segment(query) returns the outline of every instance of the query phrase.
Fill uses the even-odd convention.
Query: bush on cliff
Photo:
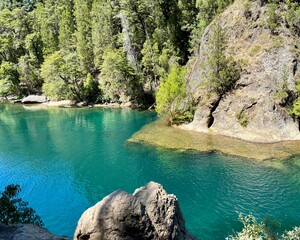
[[[189,98],[187,93],[185,80],[184,78],[186,71],[185,67],[180,66],[175,64],[172,68],[168,76],[162,82],[156,96],[156,110],[159,115],[165,115],[169,117],[169,124],[178,124],[191,121],[193,118],[193,102]]]

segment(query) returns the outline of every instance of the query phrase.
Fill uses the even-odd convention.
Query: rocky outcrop
[[[128,240],[133,239],[193,239],[188,233],[185,227],[185,223],[175,195],[167,194],[161,185],[153,182],[150,182],[145,186],[136,190],[132,195],[122,191],[116,191],[106,197],[94,206],[84,212],[79,221],[74,236],[74,240],[79,240],[124,239]]]
[[[70,240],[71,238],[62,237],[53,235],[47,230],[43,228],[33,225],[29,224],[8,226],[4,224],[0,223],[0,240],[52,240]]]
[[[41,95],[42,96],[38,95],[30,95],[22,99],[22,103],[26,104],[41,103],[45,103],[47,100],[45,96]]]
[[[249,15],[245,16],[244,7],[245,0],[238,0],[220,15],[219,22],[228,36],[228,53],[232,54],[235,60],[240,62],[242,69],[241,76],[232,90],[219,99],[213,95],[208,98],[202,88],[205,78],[205,63],[209,49],[208,41],[211,34],[210,26],[204,32],[200,49],[193,60],[189,62],[190,71],[188,82],[192,93],[199,103],[192,123],[182,128],[204,132],[213,132],[228,136],[256,142],[273,142],[285,140],[300,140],[299,125],[291,116],[285,103],[293,98],[293,93],[295,89],[295,81],[300,74],[299,65],[300,47],[299,40],[283,22],[278,28],[277,33],[273,34],[267,26],[267,11],[266,6],[261,6],[259,1],[250,1]],[[286,100],[279,96],[285,83],[287,85]],[[286,7],[282,4],[281,8]]]

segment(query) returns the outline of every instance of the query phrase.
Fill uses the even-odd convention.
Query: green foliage
[[[243,229],[239,232],[234,234],[234,236],[231,235],[225,239],[228,240],[251,240],[249,239],[258,240],[294,240],[298,240],[300,236],[300,227],[295,227],[291,230],[289,231],[285,231],[285,233],[280,236],[279,235],[276,231],[275,231],[278,226],[278,222],[271,222],[271,226],[269,220],[265,220],[261,222],[258,222],[257,220],[251,213],[245,216],[244,217],[242,213],[239,213],[239,219],[240,221],[243,225]]]
[[[281,237],[282,240],[299,240],[300,238],[300,227],[294,227],[292,230],[288,231],[285,232]]]
[[[292,112],[295,116],[299,118],[300,116],[300,98],[297,98],[293,104]]]
[[[238,120],[241,126],[246,127],[247,127],[248,123],[248,117],[245,111],[246,110],[241,109],[243,110],[239,110],[236,114],[236,117]]]
[[[3,62],[0,66],[0,95],[6,97],[10,95],[19,95],[18,90],[16,87],[16,86],[18,83],[18,73],[14,64],[10,62]]]
[[[278,8],[278,4],[272,3],[268,4],[267,5],[267,24],[269,28],[273,34],[275,33],[277,28],[279,25],[279,15],[277,13]]]
[[[240,77],[240,68],[231,56],[226,56],[225,52],[227,48],[227,38],[224,31],[221,27],[217,20],[211,27],[212,32],[209,39],[209,48],[210,52],[208,53],[207,60],[205,67],[207,68],[206,77],[206,84],[210,92],[214,92],[221,96],[227,92],[232,89],[235,83]]]
[[[281,74],[281,81],[277,89],[275,96],[276,100],[283,106],[287,105],[286,100],[289,96],[288,81],[288,69],[284,69]]]
[[[125,102],[131,100],[136,100],[140,97],[141,91],[140,93],[141,88],[139,76],[135,72],[133,68],[129,65],[124,52],[120,49],[116,49],[111,47],[106,50],[103,57],[103,63],[101,67],[101,74],[102,90],[104,95],[103,98],[106,101],[121,102]]]
[[[297,117],[299,120],[300,114],[300,96],[299,98],[300,94],[300,80],[297,80],[296,83],[295,90],[296,88],[296,93],[298,97],[298,98],[294,101],[293,106],[291,111],[293,115]]]
[[[39,30],[43,44],[43,54],[46,56],[58,50],[58,45],[59,41],[58,38],[59,28],[58,23],[59,23],[57,10],[55,7],[55,0],[46,0],[42,3],[37,4],[36,16]]]
[[[156,110],[159,115],[166,115],[170,118],[169,120],[171,124],[177,124],[190,121],[193,119],[194,107],[193,102],[189,98],[187,94],[186,86],[184,76],[185,78],[186,68],[178,65],[174,65],[171,69],[169,74],[162,82],[156,95]]]
[[[260,223],[258,223],[255,217],[251,214],[244,216],[240,213],[239,215],[239,219],[242,223],[243,224],[243,228],[241,232],[238,233],[236,237],[230,239],[262,239],[263,234],[264,224]]]
[[[244,10],[244,15],[247,19],[248,18],[251,16],[250,3],[251,2],[247,1],[243,4]]]
[[[0,201],[0,222],[4,223],[5,224],[17,224],[21,223],[30,224],[34,224],[38,226],[43,226],[43,223],[41,219],[35,212],[32,208],[28,207],[28,202],[23,201],[21,198],[18,198],[18,194],[20,193],[21,189],[19,185],[15,185],[11,184],[13,185],[8,185],[5,189],[1,194]]]
[[[84,99],[89,103],[96,103],[99,98],[100,94],[99,83],[93,79],[91,74],[89,73],[88,73],[86,78],[83,84],[83,91]]]
[[[293,32],[299,36],[300,36],[300,3],[298,2],[296,2],[288,1],[288,6],[289,8],[285,14],[286,20],[288,24],[291,28]]]
[[[41,88],[42,84],[42,80],[40,76],[40,74],[37,63],[27,55],[25,55],[21,57],[20,56],[18,66],[19,78],[22,92],[28,95],[32,93],[38,93]]]
[[[196,6],[198,10],[197,19],[193,27],[191,41],[191,49],[192,51],[196,51],[200,47],[200,43],[201,37],[206,27],[213,21],[215,17],[223,11],[229,5],[233,3],[233,0],[197,0],[196,2]]]
[[[55,52],[47,58],[46,59],[41,68],[41,74],[44,80],[43,89],[42,87],[43,92],[49,99],[54,100],[61,100],[70,98],[72,96],[71,91],[66,81],[62,78],[61,73],[62,72],[65,65],[65,62],[60,52]]]
[[[76,45],[77,55],[79,60],[80,66],[82,70],[91,71],[93,68],[93,60],[92,43],[91,22],[90,9],[91,5],[91,1],[89,0],[81,1],[83,0],[74,0],[74,4],[75,10],[74,12],[77,29],[76,34]]]
[[[94,63],[96,68],[100,69],[103,62],[103,56],[105,49],[112,45],[117,43],[118,36],[119,32],[119,24],[116,17],[118,13],[117,7],[113,5],[111,1],[105,0],[106,1],[100,0],[94,0],[92,6],[91,17],[92,15],[92,21],[91,26],[92,30],[92,41],[93,49]]]
[[[69,48],[71,45],[73,36],[75,29],[75,25],[73,13],[73,1],[71,0],[64,0],[62,5],[58,7],[58,11],[60,12],[59,19],[59,36],[58,34],[59,45],[60,49]]]

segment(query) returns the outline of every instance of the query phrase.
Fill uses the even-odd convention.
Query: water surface
[[[280,231],[296,225],[300,226],[300,157],[295,157],[282,162],[276,160],[260,162],[241,158],[225,156],[213,153],[185,152],[155,148],[140,144],[131,144],[125,143],[134,133],[157,118],[154,113],[114,109],[35,109],[27,110],[20,106],[1,104],[0,109],[0,189],[11,183],[20,184],[22,189],[21,197],[33,207],[42,218],[47,228],[55,234],[72,236],[78,220],[85,209],[93,205],[114,190],[121,189],[131,192],[150,181],[156,181],[162,184],[168,192],[177,194],[189,231],[200,239],[223,239],[234,230],[239,230],[241,226],[238,222],[236,212],[251,213],[261,219],[270,216],[274,219],[281,221]]]

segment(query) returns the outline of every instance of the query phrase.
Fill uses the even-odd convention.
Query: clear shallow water
[[[47,228],[55,234],[72,236],[78,220],[85,209],[93,205],[114,190],[121,189],[131,192],[150,181],[156,181],[162,184],[168,192],[177,194],[189,231],[200,239],[223,239],[234,230],[239,230],[241,226],[237,220],[237,211],[247,213],[251,212],[260,219],[270,216],[282,222],[279,230],[290,228],[296,225],[300,226],[300,156],[283,162],[275,161],[260,162],[213,154],[205,154],[194,152],[184,153],[154,148],[137,144],[126,144],[126,140],[144,125],[157,119],[155,114],[128,110],[80,109],[25,110],[22,106],[2,105],[0,107],[0,189],[11,183],[20,184],[22,189],[21,197],[33,207],[42,218]]]

